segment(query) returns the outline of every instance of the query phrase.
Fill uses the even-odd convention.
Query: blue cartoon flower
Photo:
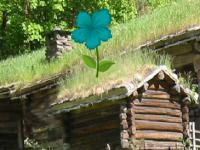
[[[77,17],[76,20],[76,25],[77,29],[76,30],[72,32],[72,39],[76,42],[80,43],[84,43],[89,50],[93,50],[99,46],[102,40],[103,41],[108,41],[112,36],[111,32],[108,27],[110,25],[111,21],[111,17],[108,10],[106,9],[102,9],[102,10],[92,13],[94,14],[89,14],[86,12],[80,12]]]
[[[103,41],[108,41],[112,36],[111,32],[108,28],[111,22],[111,17],[108,10],[106,9],[102,9],[102,10],[92,13],[94,14],[89,14],[86,12],[80,12],[77,17],[76,20],[76,24],[77,28],[76,30],[72,32],[72,39],[76,42],[85,44],[88,49],[91,50],[95,50],[96,48],[96,60],[91,57],[86,55],[82,55],[82,58],[84,62],[87,66],[91,68],[96,69],[96,77],[98,77],[99,73],[100,72],[104,72],[108,70],[114,63],[114,62],[108,60],[104,60],[100,61],[99,58],[99,54],[98,47],[101,43]]]

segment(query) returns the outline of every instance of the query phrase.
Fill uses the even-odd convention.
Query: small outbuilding
[[[6,87],[0,87],[0,150],[23,150],[24,148],[23,126],[23,122],[22,105],[20,99],[12,99],[12,92],[16,91],[14,86],[8,86]]]
[[[138,77],[134,80],[130,80],[121,84],[115,84],[105,91],[99,92],[95,94],[80,98],[65,98],[53,104],[49,113],[53,114],[54,118],[62,122],[63,131],[63,145],[65,150],[71,149],[74,150],[102,150],[106,148],[110,150],[127,149],[125,150],[140,149],[150,149],[154,150],[159,149],[183,149],[187,146],[184,143],[189,137],[188,131],[189,125],[189,110],[188,106],[192,100],[197,100],[196,94],[188,89],[183,88],[177,80],[177,76],[163,66],[152,69],[145,72],[143,76]]]

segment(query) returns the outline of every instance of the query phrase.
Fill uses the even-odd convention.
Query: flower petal
[[[103,9],[101,10],[96,12],[92,14],[92,21],[93,27],[107,27],[111,22],[111,17],[108,10],[107,9]]]
[[[80,12],[77,17],[76,20],[76,26],[81,28],[85,28],[86,27],[91,26],[91,16],[86,12]]]
[[[91,32],[87,30],[89,29],[83,28],[79,29],[76,29],[76,30],[72,32],[72,39],[76,42],[81,43],[86,42],[86,40],[88,36],[88,32]]]
[[[94,30],[90,32],[90,34],[87,39],[85,44],[88,49],[92,50],[96,48],[100,45],[100,41],[97,31]]]
[[[104,28],[100,27],[102,28],[97,28],[95,29],[97,32],[100,40],[104,41],[108,41],[108,39],[112,38],[112,36],[111,32],[108,28]]]

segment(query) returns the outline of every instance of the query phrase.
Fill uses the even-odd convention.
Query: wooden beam
[[[162,140],[177,141],[181,141],[182,137],[183,139],[183,134],[178,132],[165,132],[150,130],[137,130],[136,135],[136,139],[142,139],[157,140]]]
[[[192,64],[195,59],[199,57],[199,55],[194,53],[188,53],[183,55],[177,56],[175,56],[173,60],[173,64],[175,68],[177,68],[190,64]]]
[[[183,115],[182,114],[180,110],[167,108],[150,107],[139,106],[135,106],[135,109],[134,110],[136,114],[155,114],[164,115],[175,116],[179,117]]]
[[[146,101],[143,102],[143,101],[139,102],[135,102],[133,103],[137,106],[147,106],[151,107],[154,106],[152,107],[166,108],[170,108],[179,109],[180,111],[181,107],[180,104],[176,103],[177,102],[171,103],[173,102],[166,103],[162,103],[162,101],[158,102]]]
[[[135,119],[138,120],[145,120],[154,121],[167,122],[178,123],[182,123],[182,119],[179,117],[168,116],[164,115],[161,115],[157,114],[159,115],[144,114],[135,114]]]
[[[150,130],[165,131],[169,131],[182,132],[183,130],[183,128],[182,123],[176,123],[160,122],[155,121],[141,120],[136,120],[135,123],[136,125],[136,129],[139,130]]]

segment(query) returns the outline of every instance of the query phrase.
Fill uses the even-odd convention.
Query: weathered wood
[[[146,101],[142,102],[144,101],[138,102],[139,101],[134,101],[134,104],[137,106],[150,106],[151,108],[151,106],[163,108],[168,108],[181,109],[181,108],[180,104],[174,102],[173,104],[172,102],[166,103],[158,102]]]
[[[145,120],[154,121],[167,122],[178,123],[182,123],[182,118],[179,117],[175,117],[163,115],[158,115],[160,114],[156,115],[144,114],[135,114],[135,119],[138,120]]]
[[[182,101],[184,104],[189,105],[190,103],[190,97],[188,96],[186,97],[184,97]]]
[[[71,124],[73,127],[77,127],[86,125],[87,126],[88,124],[92,124],[92,123],[106,120],[113,119],[119,120],[118,113],[119,115],[119,110],[113,110],[113,112],[111,111],[109,111],[105,113],[100,113],[98,114],[94,113],[81,118],[71,118],[70,120]]]
[[[164,132],[151,130],[147,130],[141,131],[143,130],[137,130],[136,133],[135,137],[137,138],[135,139],[143,139],[158,140],[162,140],[177,141],[181,141],[182,137],[183,139],[183,134],[178,132]]]
[[[102,137],[107,136],[108,136],[108,139],[110,134],[110,136],[114,135],[112,136],[117,136],[117,139],[121,140],[120,139],[120,134],[119,136],[120,131],[119,133],[120,129],[119,128],[115,128],[115,129],[100,131],[102,132],[97,132],[93,134],[90,134],[86,136],[80,136],[72,135],[71,138],[72,136],[71,142],[74,143],[80,142],[80,143],[84,141],[86,138],[92,140],[97,140],[93,137],[95,137],[99,140],[101,140]],[[86,141],[88,141],[87,139]]]
[[[151,107],[135,106],[135,109],[134,110],[136,114],[156,114],[165,115],[176,116],[181,117],[182,115],[181,111],[176,109],[165,108]]]
[[[119,106],[109,106],[111,107],[106,107],[103,109],[98,109],[95,111],[96,110],[91,111],[83,112],[80,114],[76,114],[72,113],[71,116],[71,120],[74,121],[72,120],[77,120],[78,123],[78,120],[85,120],[96,117],[104,116],[108,116],[112,114],[118,114],[119,116],[120,108]]]
[[[91,117],[90,120],[79,123],[78,124],[73,122],[73,121],[69,124],[71,124],[71,128],[79,128],[90,125],[95,124],[101,123],[114,120],[118,121],[118,125],[120,121],[120,120],[117,113],[115,114],[110,113],[110,115],[105,117],[97,118],[95,118],[95,115],[92,119]],[[87,118],[87,117],[88,116],[84,117]]]
[[[144,140],[146,141],[138,140],[140,141],[135,141],[136,147],[136,149],[144,150],[148,149],[149,150],[161,150],[174,149],[178,149],[183,150],[184,147],[183,146],[182,142],[172,141],[164,141],[148,140]]]
[[[133,95],[133,98],[139,97],[137,96],[139,95],[137,90],[135,91],[134,91],[132,95]]]
[[[164,80],[165,76],[164,72],[162,71],[160,71],[157,76],[158,79],[160,80]]]
[[[153,99],[170,99],[171,97],[167,92],[157,91],[152,90],[148,90],[144,93],[143,93],[142,97],[144,98]]]
[[[181,67],[185,65],[192,64],[195,58],[199,56],[198,55],[194,53],[188,53],[186,54],[174,57],[173,62],[175,68],[177,68]]]
[[[122,129],[128,129],[129,125],[128,127],[128,122],[126,120],[122,120],[120,123],[120,125]]]
[[[134,103],[147,103],[145,102],[150,103],[148,102],[155,103],[171,103],[173,102],[169,99],[163,100],[165,99],[155,99],[157,98],[153,99],[149,99],[143,98],[142,99],[138,100],[140,99],[136,99],[135,98]]]
[[[152,130],[167,131],[172,131],[181,132],[183,131],[183,127],[181,123],[175,123],[159,122],[154,121],[142,120],[137,120],[135,121],[136,127],[136,129],[139,130]]]
[[[172,94],[175,95],[176,94],[180,94],[181,90],[180,86],[181,85],[177,84],[175,85],[172,87],[171,87],[169,91],[171,95]]]
[[[104,122],[96,124],[89,125],[85,127],[85,126],[81,128],[77,128],[73,130],[72,128],[71,133],[71,134],[80,135],[78,136],[83,136],[89,134],[94,134],[95,132],[99,132],[107,130],[116,129],[114,128],[119,128],[119,122],[118,120],[114,120],[112,121],[108,120],[106,123]]]

